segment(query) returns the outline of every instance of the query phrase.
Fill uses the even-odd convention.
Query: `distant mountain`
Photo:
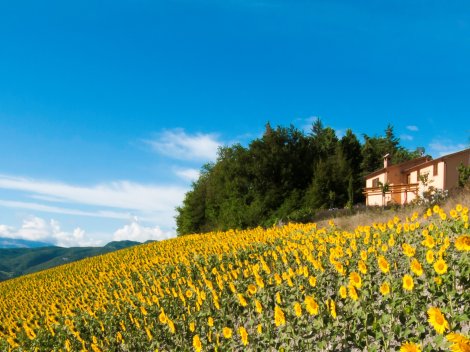
[[[2,281],[23,275],[43,270],[82,259],[107,253],[137,245],[142,243],[131,241],[113,241],[102,247],[76,247],[66,248],[54,246],[31,248],[0,248],[0,281]]]
[[[52,246],[52,244],[43,242],[26,240],[22,239],[17,239],[2,237],[0,237],[0,249],[3,248],[34,248]]]

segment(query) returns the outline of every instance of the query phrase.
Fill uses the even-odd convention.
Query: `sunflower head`
[[[388,282],[384,282],[380,287],[380,291],[383,296],[384,294],[384,296],[389,294],[390,292],[390,286]]]
[[[447,265],[445,261],[441,258],[435,262],[433,267],[437,274],[441,275],[446,273],[447,271]]]
[[[436,330],[437,333],[442,334],[445,330],[449,329],[449,325],[445,317],[442,313],[439,308],[435,307],[430,307],[427,312],[428,316],[428,321],[432,327]]]
[[[406,342],[402,344],[400,348],[400,352],[421,352],[420,346],[414,343],[410,342]]]
[[[412,291],[414,286],[414,282],[412,277],[410,275],[406,274],[403,278],[403,288],[408,291]]]

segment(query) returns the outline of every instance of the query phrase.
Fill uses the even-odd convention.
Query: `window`
[[[374,178],[372,181],[372,187],[379,187],[379,178]]]
[[[411,182],[411,174],[407,174],[407,184],[410,184]]]
[[[438,174],[438,163],[435,163],[433,166],[433,176],[439,175]]]

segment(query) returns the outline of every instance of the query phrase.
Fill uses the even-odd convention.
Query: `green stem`
[[[366,336],[365,334],[366,343],[367,351],[369,351],[368,338],[368,333],[367,318],[367,314],[365,314],[364,324],[365,326],[365,330]]]

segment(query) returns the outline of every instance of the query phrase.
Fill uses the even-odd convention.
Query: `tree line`
[[[383,156],[389,152],[393,163],[398,163],[420,156],[423,150],[410,151],[400,145],[399,139],[395,136],[392,125],[388,125],[382,136],[373,136],[363,135],[363,144],[350,129],[339,139],[334,129],[324,126],[321,120],[317,119],[312,125],[309,134],[293,126],[272,128],[270,124],[266,124],[263,136],[254,140],[246,147],[239,144],[219,148],[216,162],[204,165],[198,179],[186,195],[182,205],[177,208],[176,222],[178,235],[220,230],[239,229],[261,226],[270,226],[280,221],[306,222],[311,220],[316,210],[321,209],[350,207],[365,200],[362,191],[365,184],[363,176],[383,167]]]

